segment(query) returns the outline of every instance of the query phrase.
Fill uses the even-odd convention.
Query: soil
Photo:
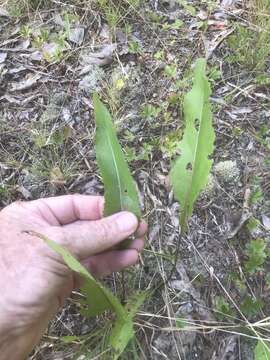
[[[98,92],[114,116],[119,138],[129,160],[129,164],[139,189],[144,216],[149,225],[149,234],[140,263],[125,273],[127,295],[138,289],[158,288],[145,302],[136,318],[136,344],[127,350],[122,359],[250,360],[254,358],[253,352],[256,342],[247,329],[247,324],[268,317],[270,306],[269,297],[270,287],[265,278],[270,268],[269,260],[254,274],[248,274],[245,269],[247,245],[254,239],[264,239],[269,248],[270,228],[269,86],[256,83],[256,73],[237,62],[230,61],[232,51],[227,40],[239,24],[248,24],[250,8],[237,1],[206,2],[144,1],[137,7],[122,5],[124,14],[115,27],[109,27],[104,11],[88,3],[52,1],[51,5],[14,16],[4,10],[0,10],[0,208],[18,199],[29,201],[41,197],[72,193],[103,194],[103,187],[95,160],[94,141],[95,128],[91,95],[94,91]],[[186,234],[179,235],[179,205],[174,198],[168,179],[171,160],[178,153],[174,143],[179,140],[185,126],[182,110],[183,96],[191,86],[193,65],[197,57],[207,57],[209,77],[212,89],[213,122],[216,135],[213,170],[208,186],[197,201]],[[75,291],[66,306],[52,322],[42,342],[28,359],[102,359],[111,358],[100,338],[106,335],[101,331],[109,326],[110,314],[94,320],[81,316],[78,307],[78,295]],[[123,289],[122,274],[114,274],[104,281],[121,296]],[[264,303],[256,313],[241,307],[248,297]],[[65,16],[71,14],[71,36],[64,38],[64,44],[55,52],[65,30]],[[229,306],[228,314],[224,315],[217,303],[222,298]],[[147,104],[151,104],[158,112],[145,115]],[[62,336],[79,336],[81,340],[75,339],[66,344]],[[263,71],[265,78],[270,75],[269,61]],[[260,223],[257,227],[249,226],[254,218]],[[51,36],[42,35],[41,29],[46,30]],[[178,256],[175,267],[174,262],[176,252]]]

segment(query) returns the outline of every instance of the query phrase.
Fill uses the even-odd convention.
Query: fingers
[[[99,220],[102,216],[104,200],[102,196],[91,196],[75,194],[73,195],[65,195],[63,196],[46,198],[32,201],[26,204],[30,207],[35,211],[37,211],[49,224],[53,226],[62,225],[68,224],[78,220]]]
[[[116,250],[107,252],[103,254],[96,255],[84,261],[83,264],[90,272],[94,277],[103,277],[112,273],[113,272],[119,271],[129,266],[133,265],[137,263],[139,254],[137,250],[133,249],[127,249],[129,250],[118,251]]]
[[[142,220],[139,225],[136,231],[135,236],[139,238],[144,236],[146,234],[148,227],[146,223]]]
[[[138,226],[138,220],[134,214],[127,212],[121,212],[114,215],[95,221],[79,221],[57,228],[55,226],[54,230],[58,232],[59,236],[59,241],[82,260],[88,257],[102,252],[111,248],[130,236],[130,235],[134,234]]]

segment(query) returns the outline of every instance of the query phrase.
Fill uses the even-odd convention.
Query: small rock
[[[79,83],[79,88],[84,91],[89,93],[90,92],[97,91],[99,88],[99,84],[105,75],[105,72],[98,66],[92,65],[91,67],[91,71],[86,75],[85,75]]]
[[[7,57],[7,53],[3,52],[0,52],[0,63],[4,63]]]
[[[54,54],[56,54],[59,47],[57,43],[51,42],[53,43],[45,43],[42,49],[43,55],[46,57],[52,57],[56,55]]]
[[[25,200],[29,200],[33,198],[32,194],[31,193],[27,188],[22,185],[20,186],[18,186],[17,190],[21,193]]]
[[[270,218],[267,216],[263,214],[262,216],[262,220],[263,226],[264,226],[266,230],[270,230]]]
[[[113,54],[117,47],[117,44],[113,43],[111,44],[107,44],[103,45],[101,49],[99,51],[95,52],[89,52],[89,49],[83,50],[80,55],[79,60],[82,67],[84,67],[95,64],[96,65],[102,66],[110,64],[112,62]]]
[[[78,45],[81,45],[84,39],[84,37],[85,31],[83,27],[75,27],[77,28],[72,28],[69,33],[69,40],[74,43]]]
[[[34,52],[30,54],[30,57],[29,55],[30,60],[35,61],[41,61],[43,58],[43,56],[41,52],[39,51],[34,51]]]
[[[64,120],[66,123],[70,123],[72,120],[72,115],[70,111],[67,107],[64,107],[62,110],[62,116]]]

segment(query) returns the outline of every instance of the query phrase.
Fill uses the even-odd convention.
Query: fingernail
[[[136,231],[138,225],[138,221],[135,215],[131,213],[127,212],[123,212],[119,214],[116,220],[120,231],[123,232],[128,232],[132,233]]]

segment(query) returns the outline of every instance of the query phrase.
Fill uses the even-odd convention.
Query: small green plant
[[[169,78],[175,78],[177,74],[177,66],[176,64],[172,64],[170,65],[166,65],[164,69],[164,71],[165,75]]]
[[[228,316],[232,316],[231,317],[235,315],[234,311],[231,308],[230,304],[227,302],[223,296],[217,296],[214,301],[215,303],[215,308],[217,312],[216,316],[221,320],[226,320]]]
[[[185,10],[187,12],[191,15],[194,16],[196,13],[196,8],[194,6],[190,5],[190,3],[188,1],[184,0],[177,0],[177,2],[178,2],[180,6],[182,6]]]
[[[214,149],[214,144],[215,136],[212,124],[212,118],[209,99],[211,92],[209,83],[206,76],[206,62],[203,58],[196,61],[194,72],[194,82],[192,90],[185,96],[184,103],[185,128],[182,140],[179,145],[181,155],[175,162],[172,167],[170,174],[171,181],[176,199],[180,202],[181,208],[180,223],[181,229],[185,230],[187,220],[192,213],[194,204],[201,190],[206,186],[212,165],[213,160],[210,159]]]
[[[32,45],[37,48],[41,49],[44,44],[49,41],[50,37],[50,33],[48,29],[44,28],[41,28],[40,30],[40,34],[34,37],[33,42],[32,40]]]
[[[176,30],[180,29],[183,25],[183,21],[179,20],[181,19],[177,19],[172,23],[167,23],[163,24],[162,28],[165,30]]]
[[[208,74],[208,78],[211,83],[215,83],[216,81],[221,79],[222,74],[219,68],[220,67],[214,66],[209,70]]]
[[[140,0],[131,0],[133,1],[122,0],[118,1],[114,0],[97,0],[97,4],[102,14],[102,15],[108,24],[110,28],[114,31],[117,29],[115,28],[119,26],[123,23],[126,24],[125,22],[125,18],[127,17],[129,13],[134,12],[138,6],[140,2]]]
[[[165,52],[162,48],[162,50],[158,50],[154,55],[154,59],[159,60],[163,60],[161,61],[165,60]]]
[[[19,1],[13,0],[9,0],[7,3],[7,8],[11,16],[18,17],[19,17],[31,11],[43,8],[48,5],[50,4],[50,0],[23,0]]]
[[[250,19],[252,25],[248,27],[238,24],[236,27],[235,31],[228,39],[228,45],[233,50],[233,54],[228,57],[229,61],[242,65],[251,70],[257,70],[261,71],[265,70],[267,60],[270,53],[269,35],[270,27],[270,19],[269,15],[270,9],[270,4],[268,0],[255,0],[253,3],[253,14]]]
[[[234,54],[230,55],[228,59],[232,63],[236,62],[252,70],[265,70],[266,61],[270,52],[270,48],[268,40],[269,35],[263,30],[258,33],[258,30],[250,29],[245,27],[239,24],[236,28],[235,33],[231,35],[228,41],[229,46],[234,52]]]
[[[261,299],[250,297],[252,296],[246,296],[243,300],[240,306],[241,311],[247,316],[249,317],[257,315],[263,308],[264,307],[264,303]]]
[[[182,132],[182,130],[181,129],[177,129],[176,131],[168,133],[162,140],[161,143],[160,148],[162,152],[166,154],[169,158],[172,158],[176,153],[179,148],[179,138],[181,138]]]
[[[27,39],[31,37],[32,31],[31,27],[28,25],[24,25],[21,27],[20,34],[22,37]]]
[[[142,106],[140,114],[144,119],[149,120],[157,118],[161,111],[161,108],[157,106],[155,106],[151,104],[145,104],[147,105]]]
[[[123,210],[131,211],[140,219],[141,213],[137,190],[124,157],[122,150],[118,142],[110,114],[106,108],[95,93],[93,98],[96,123],[97,127],[96,132],[96,154],[97,160],[101,173],[105,189],[105,198],[104,215],[107,216]],[[127,302],[125,306],[121,305],[120,301],[108,290],[95,280],[87,270],[63,247],[44,236],[33,232],[33,234],[43,239],[50,248],[60,254],[67,265],[73,271],[78,273],[85,279],[85,283],[82,289],[85,299],[81,301],[82,308],[81,313],[86,316],[95,316],[102,313],[107,310],[113,311],[116,315],[116,319],[112,329],[109,342],[114,351],[113,359],[118,359],[130,341],[134,336],[133,323],[133,319],[146,296],[145,292],[134,294]]]
[[[252,274],[261,269],[261,267],[264,263],[267,257],[266,246],[265,240],[263,239],[257,239],[255,240],[251,240],[249,244],[247,245],[246,254],[248,258],[248,259],[245,263],[245,269],[248,273]]]
[[[171,176],[176,198],[181,202],[181,225],[183,229],[188,218],[191,215],[194,203],[200,191],[206,183],[213,162],[208,158],[213,152],[214,133],[211,122],[211,114],[209,101],[210,87],[205,74],[206,61],[200,58],[196,63],[194,74],[194,84],[192,90],[185,96],[184,109],[186,126],[183,138],[179,145],[181,155],[172,168]],[[104,216],[110,215],[125,210],[132,212],[140,219],[141,215],[138,193],[120,145],[118,141],[111,117],[107,109],[95,93],[93,100],[96,125],[96,158],[101,173],[105,191],[105,199]],[[135,293],[124,305],[108,290],[95,280],[81,264],[64,248],[42,235],[33,233],[43,239],[49,247],[61,255],[66,264],[74,271],[80,274],[86,280],[82,291],[85,297],[81,302],[82,308],[81,313],[86,316],[94,316],[108,310],[113,311],[116,315],[116,319],[111,331],[109,342],[114,351],[112,359],[118,359],[134,336],[134,318],[139,308],[145,300],[147,292]],[[157,116],[160,110],[150,106],[147,110],[147,116],[151,114]],[[178,321],[177,326],[182,326]]]
[[[140,54],[142,52],[142,48],[139,42],[132,40],[134,41],[129,41],[128,44],[128,48],[130,53],[133,54]]]
[[[154,147],[152,144],[144,143],[140,148],[136,150],[135,148],[131,147],[125,147],[125,157],[128,163],[134,161],[147,161],[151,155]]]
[[[259,220],[253,217],[251,217],[248,221],[246,225],[247,228],[251,233],[260,227],[261,224]]]

